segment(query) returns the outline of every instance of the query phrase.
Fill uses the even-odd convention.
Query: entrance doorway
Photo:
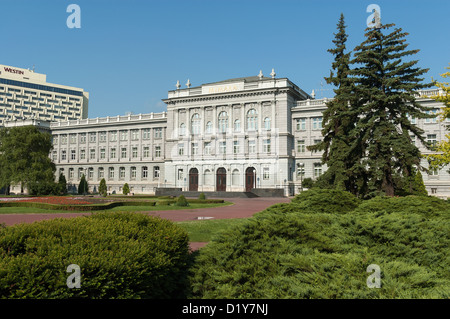
[[[198,191],[198,170],[195,168],[191,168],[189,172],[189,191]]]
[[[226,169],[224,168],[220,168],[217,170],[216,177],[216,191],[226,191]]]
[[[256,171],[254,167],[249,167],[246,169],[245,178],[245,190],[246,192],[250,192],[252,188],[256,187],[255,186],[256,176]]]

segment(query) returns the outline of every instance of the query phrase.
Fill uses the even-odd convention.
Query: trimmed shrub
[[[176,200],[161,200],[157,202],[158,204],[159,205],[164,206],[168,206],[172,205],[176,203]]]
[[[128,183],[125,183],[122,190],[123,190],[123,195],[128,195],[130,193],[130,189]]]
[[[450,298],[450,278],[448,274],[448,253],[450,226],[448,222],[448,208],[440,202],[434,214],[424,216],[423,211],[387,211],[347,210],[355,204],[352,198],[343,197],[344,214],[335,214],[335,202],[326,202],[324,212],[319,212],[316,208],[309,210],[301,206],[301,202],[308,202],[314,206],[318,192],[310,190],[310,197],[305,192],[299,203],[278,204],[251,218],[246,222],[221,233],[205,247],[200,250],[191,274],[192,298],[199,298],[251,299],[266,298],[271,299],[294,298],[356,299],[367,298]],[[367,268],[372,263],[381,267],[381,289],[371,289],[367,287]],[[403,199],[403,203],[421,201],[426,205],[437,203],[427,198],[418,196]]]
[[[148,201],[144,202],[132,201],[123,201],[121,202],[114,202],[103,204],[88,204],[78,205],[61,205],[45,203],[31,202],[0,202],[0,207],[29,207],[45,209],[57,210],[80,211],[86,211],[105,210],[121,206],[155,206],[156,202],[152,202]]]
[[[185,195],[180,195],[177,199],[175,205],[178,206],[182,207],[189,206],[189,204],[185,197],[183,196]]]
[[[206,195],[204,193],[200,193],[199,196],[198,200],[199,199],[200,200],[205,200],[206,199]]]
[[[49,220],[0,228],[0,298],[31,298],[35,299],[50,298],[184,298],[187,287],[187,275],[189,254],[187,233],[172,222],[156,217],[130,213],[98,213],[87,217]],[[66,282],[70,274],[65,271],[70,264],[77,264],[81,269],[81,287],[69,289]]]

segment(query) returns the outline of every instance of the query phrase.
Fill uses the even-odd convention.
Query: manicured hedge
[[[4,202],[0,203],[0,207],[28,207],[45,209],[58,210],[81,211],[88,211],[105,210],[110,209],[115,207],[126,206],[155,206],[156,202],[152,202],[148,201],[147,202],[129,201],[114,202],[102,204],[94,204],[70,205],[66,204],[62,205],[45,203],[31,202]]]
[[[448,248],[450,244],[449,202],[422,196],[365,201],[353,209],[356,202],[353,197],[337,193],[311,190],[289,203],[276,205],[256,215],[245,223],[229,229],[219,235],[199,252],[195,265],[191,270],[192,298],[252,298],[341,298],[345,299],[368,298],[450,298],[450,280],[448,264]],[[367,283],[368,274],[367,267],[372,264],[379,265],[381,270],[381,288],[368,288]],[[434,209],[430,214],[426,207]],[[325,203],[321,208],[319,202]]]
[[[196,204],[207,204],[224,203],[224,200],[222,199],[204,199],[206,200],[198,199],[187,199],[188,204],[189,203]],[[177,201],[177,199],[173,199],[169,200],[162,200],[157,202],[157,205],[171,205],[176,203]]]
[[[57,219],[42,221],[31,224],[22,224],[0,228],[0,298],[162,298],[184,298],[187,287],[187,274],[189,253],[187,233],[170,221],[141,214],[129,213],[95,213],[91,216],[66,219]],[[81,288],[68,288],[66,281],[71,274],[65,271],[70,264],[77,264],[81,270]]]

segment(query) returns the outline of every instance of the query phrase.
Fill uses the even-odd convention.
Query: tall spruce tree
[[[357,136],[357,144],[361,145],[364,156],[360,159],[362,164],[367,170],[366,181],[371,192],[378,193],[383,193],[388,196],[393,196],[395,191],[394,175],[399,174],[406,177],[411,176],[414,166],[420,168],[420,162],[421,154],[417,147],[412,143],[410,135],[414,135],[425,145],[423,130],[411,123],[409,116],[420,118],[431,117],[424,112],[431,109],[416,103],[416,91],[431,86],[431,84],[423,84],[421,76],[429,70],[416,67],[417,60],[405,61],[407,57],[415,54],[420,50],[405,50],[408,46],[405,39],[407,35],[400,27],[390,31],[394,24],[380,24],[379,28],[366,28],[365,41],[355,48],[353,63],[360,65],[352,71],[356,79],[356,91],[359,101],[357,113],[359,117],[356,128]]]
[[[346,42],[348,37],[346,30],[344,15],[341,13],[337,28],[333,42],[336,47],[326,50],[334,56],[330,76],[325,78],[328,84],[332,84],[336,88],[334,89],[335,95],[334,99],[326,103],[327,108],[323,113],[323,120],[324,126],[322,131],[323,139],[320,143],[309,146],[308,149],[314,151],[324,151],[322,157],[322,162],[328,166],[328,169],[320,179],[334,188],[339,188],[357,194],[358,189],[353,170],[356,162],[358,149],[353,143],[352,132],[357,119],[352,105],[357,103],[354,92],[354,80],[351,76],[350,61],[350,53],[346,53]]]

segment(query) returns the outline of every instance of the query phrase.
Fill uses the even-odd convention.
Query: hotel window
[[[139,130],[132,130],[131,132],[132,140],[138,140],[139,138]]]
[[[110,158],[112,159],[116,158],[116,148],[111,148],[110,151]]]
[[[159,179],[160,175],[160,168],[159,166],[155,166],[153,169],[153,175],[154,179]]]
[[[268,180],[270,175],[269,169],[268,167],[264,167],[263,170],[263,178],[264,180]]]
[[[192,155],[198,155],[198,143],[192,143],[191,146],[191,151]]]
[[[296,119],[296,130],[306,130],[306,118],[298,118],[300,119]]]
[[[99,180],[103,178],[104,178],[104,169],[105,168],[102,167],[98,168],[98,180]]]
[[[71,160],[75,160],[76,158],[76,150],[71,150]]]
[[[147,177],[148,179],[148,168],[149,167],[146,166],[142,167],[142,178],[146,179]]]
[[[95,149],[90,149],[90,159],[93,160],[95,159]]]
[[[132,147],[132,158],[137,158],[138,156],[138,148],[136,147]]]
[[[100,151],[100,157],[101,159],[105,159],[106,157],[106,152],[105,148],[101,148]]]
[[[263,149],[264,153],[270,153],[271,151],[271,140],[269,139],[265,139],[263,142]]]
[[[427,114],[435,115],[434,116],[433,118],[425,118],[425,123],[436,123],[437,119],[437,112],[438,110],[436,109],[432,109],[434,110],[426,111]]]
[[[111,131],[110,134],[110,141],[117,141],[117,131]]]
[[[184,123],[181,123],[180,127],[179,136],[185,136],[186,132],[186,127]]]
[[[251,154],[255,154],[256,152],[256,141],[254,140],[249,140],[248,143],[248,153]]]
[[[69,179],[73,179],[74,177],[74,168],[69,168]]]
[[[71,144],[75,144],[76,142],[76,134],[70,134],[70,142]],[[79,141],[82,143],[87,142],[86,141],[86,134],[84,133],[83,132],[80,136],[81,140]],[[84,142],[83,141],[83,135],[84,137]]]
[[[119,170],[119,179],[123,180],[125,177],[125,167],[120,167]]]
[[[96,133],[89,133],[89,140],[91,143],[95,143],[96,141]]]
[[[427,136],[427,142],[430,147],[436,147],[437,143],[436,134],[430,134],[428,135]]]
[[[66,160],[66,150],[62,150],[61,153],[61,160]]]
[[[125,148],[121,148],[121,158],[126,158],[127,156],[127,149]]]
[[[240,132],[241,128],[241,124],[239,119],[236,119],[234,122],[234,131],[236,132]]]
[[[149,151],[149,147],[147,146],[148,147],[143,147],[143,156],[144,158],[148,158],[150,156]]]
[[[318,178],[318,177],[322,175],[322,165],[319,163],[314,163],[314,177]]]
[[[322,117],[317,117],[312,119],[313,123],[313,130],[323,129],[322,128]]]
[[[161,157],[161,146],[157,145],[156,147],[155,145],[155,157]]]
[[[154,137],[157,138],[162,138],[162,128],[155,128],[154,131]]]
[[[206,125],[206,132],[207,134],[211,134],[212,132],[212,122],[208,121]]]
[[[108,174],[109,178],[110,179],[114,179],[114,169],[115,168],[111,167],[109,169],[109,176]]]
[[[88,179],[92,180],[94,175],[94,168],[90,167],[88,170]]]
[[[144,140],[150,139],[150,129],[148,128],[144,129],[143,130],[143,139],[146,139]]]
[[[204,142],[204,154],[206,155],[210,155],[211,153],[211,142]]]
[[[191,121],[191,134],[198,135],[196,134],[200,134],[200,122],[201,124],[200,115],[197,113],[196,113],[192,116]]]
[[[270,130],[271,128],[271,122],[269,117],[266,117],[264,120],[264,126],[265,130]]]
[[[247,113],[247,130],[251,131],[256,130],[257,130],[257,113],[255,109],[250,109]]]
[[[124,130],[120,131],[120,140],[122,141],[126,141],[128,137],[128,131]]]
[[[222,154],[226,154],[226,141],[222,141],[224,142],[220,142],[219,145],[219,153]]]
[[[86,152],[83,148],[83,150],[80,150],[80,159],[82,160],[86,159]]]
[[[106,132],[100,132],[99,135],[99,141],[102,142],[106,142]]]
[[[178,144],[178,155],[182,156],[183,154],[184,156],[184,144]]]
[[[305,140],[298,140],[297,143],[297,151],[298,153],[302,153],[306,152]]]
[[[222,133],[226,133],[226,132],[228,128],[228,117],[227,112],[223,111],[221,113],[220,111],[218,118],[219,128],[219,132]]]
[[[234,141],[233,144],[233,154],[239,154],[239,141]]]
[[[136,167],[131,167],[130,171],[130,175],[131,179],[134,179],[132,180],[136,179],[137,173]]]

